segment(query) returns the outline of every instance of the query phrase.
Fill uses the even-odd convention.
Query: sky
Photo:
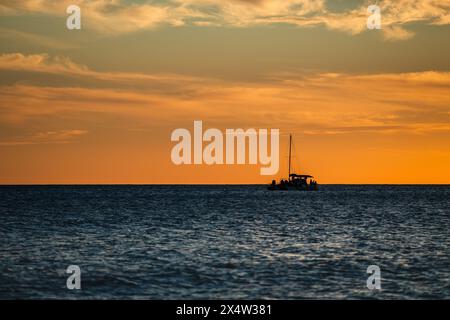
[[[394,184],[425,183],[450,184],[450,1],[384,0],[377,1],[327,0],[179,0],[153,1],[97,0],[85,1],[1,0],[0,8],[0,184],[242,184],[265,183],[287,176],[287,145],[289,133],[294,135],[294,168],[299,172],[314,175],[319,183]],[[174,165],[171,160],[171,132],[179,127],[193,130],[193,120],[202,120],[204,128],[280,129],[280,171],[274,176],[261,176],[259,165]],[[381,9],[382,30],[367,30],[368,6],[377,3]],[[66,9],[72,3],[81,8],[81,30],[68,30]]]

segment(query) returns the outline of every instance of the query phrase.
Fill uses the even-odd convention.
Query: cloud
[[[46,53],[25,55],[21,53],[0,54],[0,70],[19,71],[33,72],[59,75],[63,76],[76,77],[106,81],[124,83],[144,83],[155,86],[156,83],[164,84],[169,83],[184,83],[187,87],[190,83],[194,83],[205,80],[197,77],[174,74],[151,74],[120,72],[100,72],[92,70],[86,66],[74,62],[70,59],[62,56],[50,56]]]
[[[0,6],[0,14],[7,15],[20,15],[29,14],[40,15],[45,14],[57,16],[66,16],[66,9],[69,5],[76,4],[81,7],[83,25],[102,33],[117,34],[125,33],[144,29],[148,29],[164,23],[176,25],[180,23],[173,18],[169,6],[154,5],[153,2],[138,4],[128,3],[118,0],[81,0],[77,1],[67,0],[58,1],[46,0],[23,0],[13,1],[5,0]]]
[[[70,4],[77,3],[82,9],[83,22],[89,28],[105,34],[119,34],[154,28],[161,25],[182,26],[186,25],[246,27],[262,25],[285,24],[295,25],[300,27],[325,26],[330,29],[356,34],[366,31],[367,7],[369,2],[363,1],[359,7],[336,12],[329,9],[326,0],[169,0],[161,2],[147,1],[136,3],[131,3],[119,0],[61,1],[39,0],[26,0],[14,1],[6,0],[0,6],[0,14],[4,15],[39,14],[43,13],[61,16],[65,15],[65,8]],[[433,0],[385,0],[380,3],[382,18],[382,29],[385,39],[392,40],[406,40],[413,36],[412,31],[408,31],[405,26],[412,23],[421,23],[433,25],[446,25],[450,23],[450,0],[437,1]]]
[[[206,78],[194,78],[191,82],[189,76],[173,75],[169,77],[135,73],[112,73],[95,71],[63,58],[56,59],[46,55],[23,55],[18,53],[0,56],[0,69],[49,73],[61,73],[85,79],[93,79],[95,85],[54,87],[42,81],[36,84],[19,82],[0,87],[0,121],[14,126],[43,118],[58,122],[61,117],[65,120],[71,117],[91,122],[104,117],[115,120],[119,125],[126,124],[136,129],[150,123],[160,123],[166,125],[178,125],[188,119],[202,119],[212,121],[218,125],[273,127],[283,127],[309,134],[342,134],[370,132],[391,133],[397,132],[422,133],[436,131],[448,131],[450,120],[449,108],[450,72],[437,72],[433,71],[409,73],[358,74],[332,73],[284,73],[267,75],[256,81],[229,82],[225,80]],[[130,86],[116,86],[124,81]],[[155,82],[161,87],[155,89]]]
[[[68,130],[52,131],[39,132],[32,135],[28,137],[12,140],[6,141],[0,141],[0,146],[18,146],[25,145],[48,144],[65,144],[73,142],[76,138],[88,133],[88,130],[73,129]]]
[[[77,46],[69,42],[67,42],[56,40],[50,37],[32,33],[15,30],[14,29],[2,28],[0,26],[0,39],[3,39],[5,41],[9,41],[13,39],[21,39],[33,44],[49,48],[61,50],[67,50],[77,48]]]
[[[50,58],[50,56],[46,54],[36,54],[26,55],[19,53],[13,53],[11,54],[4,54],[0,56],[0,69],[7,70],[39,72],[63,74],[82,75],[87,76],[92,75],[87,67],[75,64],[70,59],[61,57]]]
[[[388,26],[383,29],[383,35],[386,40],[394,41],[397,40],[407,40],[413,37],[414,37],[414,33],[403,28],[398,26]]]

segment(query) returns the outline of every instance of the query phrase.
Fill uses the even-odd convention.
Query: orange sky
[[[223,19],[214,26],[200,25],[186,10],[194,1],[189,2],[161,21],[173,21],[174,25],[159,25],[159,20],[138,20],[129,9],[129,1],[119,1],[120,5],[110,16],[96,7],[87,7],[85,28],[77,33],[65,30],[64,17],[56,6],[39,7],[39,3],[31,1],[10,2],[1,8],[0,36],[3,40],[0,47],[0,184],[140,183],[149,184],[268,183],[274,178],[287,177],[287,144],[289,132],[294,135],[295,148],[294,169],[315,176],[320,183],[450,183],[450,88],[449,55],[447,15],[430,4],[416,9],[428,12],[426,23],[412,12],[400,17],[413,26],[409,29],[394,19],[395,2],[386,1],[386,29],[375,34],[360,27],[365,21],[364,2],[338,9],[339,15],[327,16],[325,8],[338,10],[323,0],[318,7],[305,0],[301,1],[306,15],[315,14],[314,26],[290,25],[290,21],[261,23],[257,16],[244,15],[246,6],[254,6],[262,14],[272,11],[288,18],[290,7],[270,5],[268,1],[241,3],[229,0],[230,7],[219,7]],[[193,120],[203,120],[204,130],[211,128],[279,128],[281,133],[281,171],[275,176],[260,176],[259,165],[193,165],[177,166],[171,163],[170,152],[175,143],[170,141],[170,133],[177,128],[193,129]],[[124,24],[123,30],[98,17],[103,14]],[[165,15],[164,7],[145,6],[145,10]]]

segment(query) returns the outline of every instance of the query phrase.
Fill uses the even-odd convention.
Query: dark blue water
[[[0,298],[133,298],[164,299],[231,298],[235,299],[364,298],[388,299],[393,298],[450,298],[450,200],[450,186],[321,186],[320,192],[270,192],[259,186],[35,186],[31,187],[0,187]],[[75,264],[81,267],[81,290],[67,290],[65,268]],[[368,265],[378,265],[381,270],[381,290],[370,291],[366,285]]]

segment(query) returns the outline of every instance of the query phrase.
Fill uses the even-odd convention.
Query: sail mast
[[[289,146],[289,162],[288,177],[288,181],[290,181],[291,177],[291,148],[292,140],[292,136],[290,133]]]

